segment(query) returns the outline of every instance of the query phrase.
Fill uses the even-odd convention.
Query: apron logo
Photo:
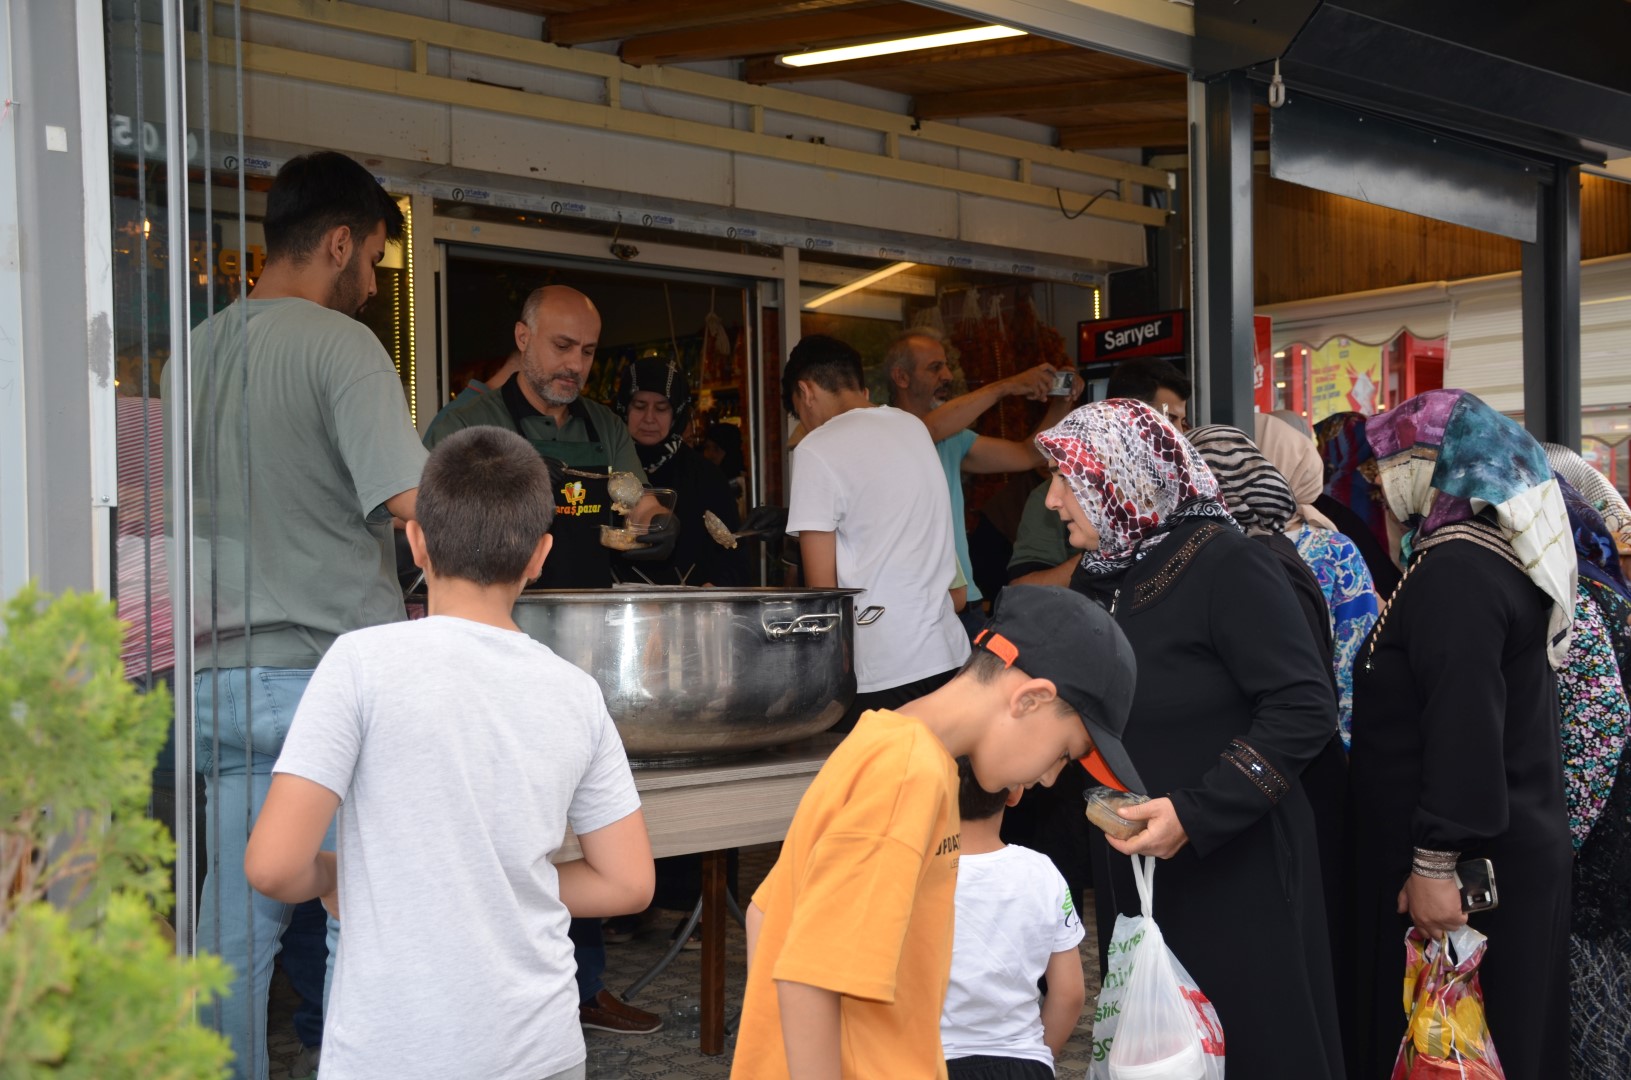
[[[565,486],[562,491],[568,505],[574,507],[580,506],[586,498],[586,489],[581,481],[576,481]]]

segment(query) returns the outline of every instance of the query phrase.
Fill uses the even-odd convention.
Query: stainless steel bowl
[[[541,590],[522,593],[513,614],[521,629],[597,679],[631,759],[670,762],[771,747],[817,734],[835,724],[853,700],[853,595],[857,590],[819,589],[622,587],[598,590]]]

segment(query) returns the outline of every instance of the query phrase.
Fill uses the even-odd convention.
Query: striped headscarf
[[[1305,525],[1330,531],[1338,531],[1334,523],[1313,505],[1323,492],[1323,463],[1312,437],[1275,415],[1257,413],[1255,420],[1256,443],[1262,453],[1285,478],[1297,503],[1295,514],[1286,524],[1287,529],[1295,529]]]
[[[1099,549],[1084,553],[1080,564],[1087,573],[1099,576],[1125,571],[1182,521],[1194,518],[1214,518],[1238,529],[1219,494],[1217,482],[1198,453],[1162,415],[1143,401],[1117,398],[1084,405],[1035,438],[1039,448],[1062,475],[1099,537]]]
[[[1554,669],[1566,661],[1576,599],[1576,557],[1562,495],[1539,443],[1515,422],[1465,391],[1446,389],[1427,392],[1367,421],[1366,435],[1379,461],[1381,486],[1390,511],[1412,531],[1403,538],[1407,556],[1440,527],[1470,520],[1486,510],[1492,511],[1500,533],[1531,580],[1553,601],[1548,653]]]
[[[1251,536],[1285,532],[1285,523],[1297,513],[1297,503],[1286,480],[1242,430],[1228,425],[1212,425],[1191,430],[1187,436],[1217,480],[1221,494],[1232,516]]]

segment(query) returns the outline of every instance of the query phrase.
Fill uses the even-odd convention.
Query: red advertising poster
[[[1254,315],[1254,405],[1258,412],[1272,412],[1274,408],[1274,371],[1272,349],[1272,318],[1265,315]]]

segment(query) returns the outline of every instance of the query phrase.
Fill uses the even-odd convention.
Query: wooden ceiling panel
[[[546,16],[563,13],[572,13],[607,6],[607,0],[478,0],[489,6]]]
[[[684,4],[670,0],[630,0],[624,2],[551,16],[546,22],[544,38],[554,43],[568,45],[614,40],[758,20],[838,8],[868,6],[869,0],[685,0]]]
[[[742,79],[752,84],[790,84],[808,81],[847,81],[911,97],[919,120],[951,120],[974,117],[1008,117],[1058,129],[1061,147],[1086,150],[1119,147],[1182,149],[1187,145],[1187,87],[1183,76],[1148,64],[1033,35],[799,69],[777,64],[775,55],[953,29],[973,24],[965,17],[896,0],[482,0],[490,5],[545,15],[545,39],[563,45],[616,40],[626,63],[643,65],[729,59],[742,60]],[[1266,118],[1257,116],[1258,137],[1266,136]]]
[[[961,28],[976,25],[966,18],[907,3],[892,3],[875,6],[848,8],[633,37],[624,40],[619,50],[623,61],[635,65],[689,62],[794,52]]]
[[[1154,149],[1186,150],[1188,143],[1188,123],[1186,117],[1170,120],[1098,123],[1080,127],[1060,127],[1059,144],[1063,149],[1084,150],[1130,147]],[[1253,133],[1254,141],[1267,141],[1269,128],[1267,112],[1254,114]]]
[[[918,93],[914,100],[914,115],[921,119],[937,119],[980,116],[1014,116],[1079,108],[1095,108],[1131,104],[1185,102],[1187,90],[1183,76],[1153,76],[1144,78],[1104,79],[1071,82],[997,86],[936,93]]]

